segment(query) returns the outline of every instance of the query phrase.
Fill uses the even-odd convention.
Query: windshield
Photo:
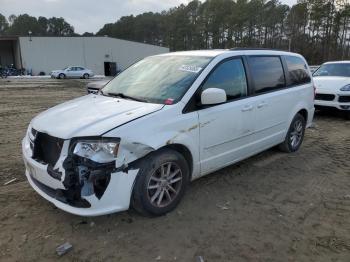
[[[144,101],[153,103],[168,104],[173,104],[180,100],[203,69],[209,62],[211,58],[210,57],[188,56],[177,56],[158,56],[146,58],[131,66],[120,74],[106,85],[102,90],[104,95],[118,95],[125,98],[133,98],[136,100]]]
[[[335,76],[346,77],[350,77],[350,63],[334,63],[330,64],[325,64],[323,65],[318,69],[314,72],[313,76]]]

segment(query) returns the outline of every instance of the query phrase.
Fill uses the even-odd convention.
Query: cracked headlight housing
[[[340,91],[350,91],[350,84],[349,84],[345,86],[341,88],[340,87]]]
[[[89,159],[95,162],[102,163],[106,163],[114,161],[117,157],[119,146],[120,139],[107,139],[103,139],[89,140],[81,140],[77,141],[74,147],[73,153],[81,157]]]

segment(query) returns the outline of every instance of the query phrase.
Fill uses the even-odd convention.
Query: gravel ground
[[[21,157],[20,143],[30,119],[38,113],[54,105],[84,94],[86,81],[81,80],[23,79],[0,80],[0,228],[0,261],[50,261],[58,258],[55,252],[56,247],[68,241],[73,245],[73,249],[59,259],[63,261],[200,261],[198,255],[206,261],[350,261],[350,122],[335,113],[316,114],[314,127],[308,130],[301,150],[293,154],[284,154],[275,149],[271,149],[235,165],[226,168],[193,182],[183,200],[174,212],[159,218],[144,218],[132,211],[94,218],[85,218],[71,215],[59,210],[42,198],[29,187],[24,177],[24,168]],[[14,178],[18,180],[8,185],[3,184]]]

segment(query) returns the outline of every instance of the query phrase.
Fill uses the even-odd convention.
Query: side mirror
[[[223,89],[213,88],[208,88],[201,93],[201,104],[204,105],[211,105],[223,103],[227,101],[227,97],[226,93]]]

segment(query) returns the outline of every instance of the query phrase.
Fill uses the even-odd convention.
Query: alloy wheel
[[[181,189],[183,176],[180,167],[174,162],[168,162],[163,164],[157,169],[153,173],[150,177],[147,187],[147,193],[151,204],[156,207],[163,207],[167,206],[172,203],[179,193]]]
[[[292,147],[293,148],[294,148],[298,147],[302,139],[303,135],[303,124],[301,120],[298,120],[294,122],[292,131],[290,133],[290,143]]]

